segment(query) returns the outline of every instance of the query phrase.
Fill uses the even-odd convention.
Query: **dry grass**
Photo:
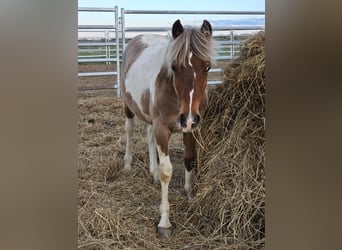
[[[171,208],[170,220],[176,225],[171,239],[158,239],[156,233],[156,228],[159,218],[160,186],[154,184],[149,172],[145,125],[139,122],[133,138],[134,148],[133,168],[129,173],[122,171],[122,161],[125,149],[124,132],[124,116],[122,110],[122,103],[111,91],[103,91],[101,96],[85,93],[79,96],[79,196],[78,205],[79,249],[264,249],[264,208],[265,204],[264,143],[264,35],[258,35],[247,43],[241,58],[228,66],[225,72],[226,79],[224,84],[210,91],[210,105],[203,120],[199,142],[206,147],[200,150],[200,164],[199,175],[196,185],[197,193],[193,202],[189,204],[183,191],[184,180],[183,153],[180,134],[175,134],[172,138],[170,149],[171,159],[174,166],[174,172],[170,185],[169,197]]]
[[[265,222],[265,103],[265,38],[264,33],[260,33],[247,41],[239,58],[226,67],[225,74],[225,82],[210,92],[209,101],[210,105],[206,111],[203,118],[206,122],[201,126],[201,133],[202,137],[200,143],[206,147],[200,149],[200,180],[196,183],[197,195],[193,206],[195,211],[198,215],[210,218],[210,222],[205,226],[207,234],[216,237],[220,236],[230,242],[243,242],[254,248],[264,246]]]

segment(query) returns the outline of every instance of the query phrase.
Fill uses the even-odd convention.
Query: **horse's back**
[[[165,47],[168,41],[166,37],[158,35],[147,34],[145,35],[139,35],[130,40],[127,45],[123,57],[123,64],[124,76],[125,78],[133,63],[137,64],[141,61],[145,59],[145,61],[155,57],[159,53],[161,49]]]
[[[122,95],[127,105],[139,118],[148,122],[151,122],[150,107],[153,103],[154,91],[154,87],[156,79],[164,62],[164,55],[165,55],[168,42],[168,38],[158,35],[139,35],[130,40],[125,49],[123,60]]]

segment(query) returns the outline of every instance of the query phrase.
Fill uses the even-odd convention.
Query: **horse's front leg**
[[[185,176],[185,183],[184,188],[188,198],[190,201],[193,197],[193,172],[196,171],[197,165],[197,164],[196,141],[192,133],[183,133],[184,153]]]
[[[158,151],[159,159],[159,175],[161,186],[161,198],[160,213],[161,217],[158,226],[158,233],[160,237],[170,237],[172,232],[172,226],[169,219],[170,209],[168,198],[168,189],[169,183],[171,179],[172,173],[172,166],[169,155],[168,151],[168,147],[171,131],[164,124],[156,123],[153,128],[154,133]]]

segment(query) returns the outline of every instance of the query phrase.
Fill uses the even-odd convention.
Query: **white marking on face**
[[[191,120],[191,123],[193,119],[191,109],[192,111],[192,103],[194,90],[194,86],[196,75],[195,71],[192,69],[194,73],[194,77],[192,85],[193,85],[191,91],[189,93],[190,100],[189,104],[189,108],[188,121]],[[189,65],[192,67],[193,66],[191,62],[191,59],[193,55],[192,52],[190,52],[189,57]]]
[[[194,89],[192,89],[189,94],[190,99],[189,106],[189,111],[186,123],[186,128],[183,128],[183,132],[185,132],[186,133],[191,131],[191,129],[193,122],[193,118],[191,110],[192,105],[192,101],[193,97]]]
[[[188,119],[192,119],[192,117],[193,119],[191,110],[192,106],[192,101],[193,97],[194,89],[192,89],[189,94],[190,99],[189,106],[189,112]]]

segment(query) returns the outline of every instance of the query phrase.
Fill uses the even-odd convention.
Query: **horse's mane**
[[[188,57],[191,52],[199,58],[205,61],[212,62],[214,53],[214,43],[212,37],[208,38],[204,33],[197,29],[191,28],[186,27],[182,33],[175,39],[171,39],[168,50],[166,56],[166,63],[170,74],[172,73],[171,64],[174,63],[181,65],[186,65],[188,61]]]

